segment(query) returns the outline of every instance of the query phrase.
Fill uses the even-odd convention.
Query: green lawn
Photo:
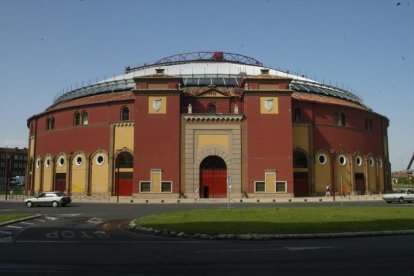
[[[0,214],[0,222],[5,222],[11,220],[18,219],[26,217],[33,216],[29,214]]]
[[[406,206],[408,208],[398,207],[315,207],[293,208],[257,208],[198,210],[182,212],[167,213],[140,218],[135,221],[137,226],[154,228],[160,230],[166,230],[193,234],[197,233],[216,234],[290,234],[323,233],[355,232],[364,231],[401,230],[414,229],[414,208]]]

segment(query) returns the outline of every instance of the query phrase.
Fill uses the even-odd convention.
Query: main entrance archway
[[[115,195],[122,196],[131,196],[133,192],[133,185],[132,187],[133,181],[133,155],[128,152],[123,152],[118,155],[116,159],[115,170]]]
[[[200,186],[199,188],[200,198],[227,198],[227,185],[226,181],[227,177],[227,167],[225,161],[221,157],[217,156],[208,156],[201,162],[200,167]]]
[[[293,155],[294,181],[294,195],[295,197],[299,197],[308,196],[309,194],[309,184],[308,165],[308,161],[307,157],[304,152],[300,151],[294,151]]]

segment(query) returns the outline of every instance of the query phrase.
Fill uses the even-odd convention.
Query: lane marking
[[[309,246],[307,247],[286,247],[284,248],[290,251],[298,251],[311,250],[328,249],[335,248],[331,246]]]
[[[17,229],[21,229],[24,227],[20,226],[8,225],[5,227]]]
[[[20,224],[30,225],[34,225],[34,223],[28,222],[20,222]]]
[[[47,220],[39,219],[34,219],[37,221],[41,222],[45,222]]]
[[[242,252],[256,252],[277,251],[283,251],[281,250],[296,251],[313,250],[328,249],[333,248],[335,247],[327,246],[310,246],[306,247],[305,246],[301,247],[293,247],[273,248],[266,248],[246,249],[233,249],[213,250],[201,250],[193,251],[193,252],[198,254],[207,253],[223,253]]]
[[[59,217],[74,217],[82,215],[80,214],[63,214],[59,215]]]
[[[87,223],[96,224],[100,224],[104,222],[104,220],[100,218],[94,217],[92,218],[90,218],[87,222]]]

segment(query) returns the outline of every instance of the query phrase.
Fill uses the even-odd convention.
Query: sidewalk
[[[162,203],[167,204],[203,204],[228,203],[227,198],[198,199],[198,200],[186,198],[176,199],[138,199],[131,196],[109,196],[72,196],[72,203],[107,203],[114,204],[112,203],[133,204],[158,204]],[[333,202],[333,197],[328,197],[321,196],[317,197],[311,197],[279,198],[231,198],[229,203],[284,203],[325,202]],[[373,194],[371,195],[361,195],[347,196],[342,198],[339,196],[335,196],[335,202],[339,203],[342,202],[369,201],[382,201],[382,195],[378,194]],[[9,195],[7,202],[23,202],[27,196],[19,195]],[[5,202],[5,195],[0,195],[0,202]]]

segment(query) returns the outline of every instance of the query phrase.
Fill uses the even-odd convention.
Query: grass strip
[[[371,231],[400,230],[414,229],[414,208],[392,207],[312,207],[296,208],[281,207],[277,208],[254,208],[195,210],[191,211],[166,213],[139,218],[135,221],[138,226],[149,227],[160,230],[167,230],[192,234],[199,233],[214,234],[299,234],[322,233],[358,232]]]
[[[0,223],[13,220],[27,217],[32,216],[32,214],[0,214]]]

